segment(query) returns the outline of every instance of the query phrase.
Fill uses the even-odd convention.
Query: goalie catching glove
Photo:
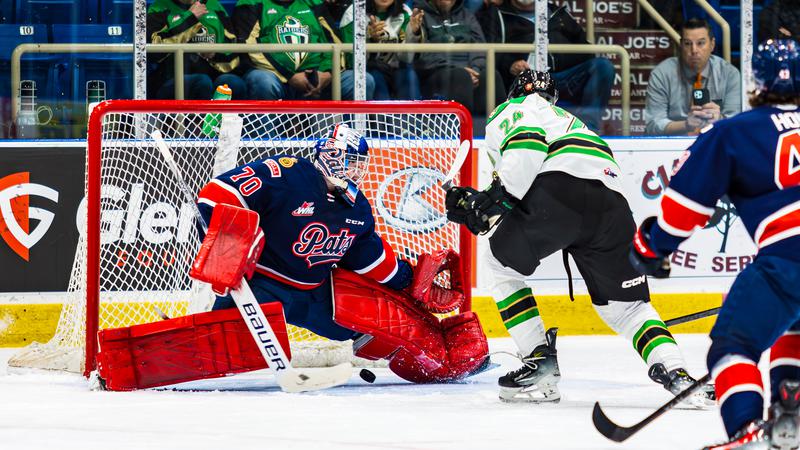
[[[452,188],[447,192],[446,202],[447,216],[450,221],[465,225],[471,233],[478,235],[486,233],[501,220],[503,216],[513,208],[517,200],[506,192],[499,177],[494,173],[491,185],[483,191],[477,191],[468,187],[458,187]]]
[[[189,273],[192,278],[211,284],[213,290],[217,295],[225,296],[230,289],[238,287],[243,277],[251,278],[265,242],[263,232],[259,226],[259,215],[254,211],[225,204],[217,204],[214,208],[207,232]]]
[[[671,270],[669,257],[659,257],[651,247],[650,242],[651,230],[656,221],[656,217],[651,216],[644,220],[636,232],[629,254],[629,259],[634,268],[640,273],[651,276],[655,278],[665,278],[669,277]]]
[[[435,313],[447,313],[461,307],[465,299],[463,291],[462,275],[460,271],[460,257],[454,250],[445,249],[431,254],[423,254],[419,256],[414,272],[413,280],[409,290],[410,295],[419,302],[425,310]],[[449,289],[436,283],[436,277],[446,271],[449,272]]]

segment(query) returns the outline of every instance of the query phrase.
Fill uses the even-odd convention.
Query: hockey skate
[[[499,398],[505,402],[530,402],[534,403],[549,402],[559,402],[561,397],[557,385],[560,380],[560,372],[557,360],[557,354],[555,344],[556,340],[557,328],[550,328],[545,335],[546,344],[537,346],[528,356],[521,357],[522,367],[499,378],[500,391]]]
[[[759,419],[746,424],[730,441],[722,444],[706,447],[702,450],[797,450],[800,445],[800,437],[798,433],[798,413],[800,409],[800,381],[794,380],[784,380],[781,384],[779,392],[780,396],[779,400],[770,407],[770,419],[766,421]]]
[[[662,363],[654,363],[648,371],[648,376],[654,381],[662,385],[666,389],[674,395],[677,395],[695,383],[695,379],[688,375],[687,371],[681,367],[668,372]],[[696,393],[689,397],[684,403],[699,409],[708,409],[714,407],[716,402],[716,397],[713,385],[707,384],[699,389]]]

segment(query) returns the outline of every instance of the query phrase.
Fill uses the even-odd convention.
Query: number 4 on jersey
[[[776,151],[775,162],[775,181],[777,186],[782,189],[800,185],[800,130],[794,130],[779,137]]]

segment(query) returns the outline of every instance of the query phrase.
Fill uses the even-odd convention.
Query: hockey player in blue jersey
[[[662,198],[660,215],[645,220],[636,233],[630,259],[641,273],[663,278],[669,276],[669,255],[697,229],[705,225],[720,197],[727,194],[735,205],[745,227],[758,247],[758,254],[753,263],[743,270],[732,285],[710,335],[712,342],[707,358],[707,365],[714,379],[722,418],[730,441],[708,449],[798,449],[798,408],[800,402],[800,241],[800,106],[800,50],[796,42],[788,40],[770,41],[760,44],[753,60],[753,71],[757,85],[749,100],[754,109],[706,127],[688,150]],[[757,364],[763,352],[770,348],[771,405],[766,421],[763,415],[765,391]]]
[[[356,355],[372,359],[389,358],[392,370],[410,381],[442,381],[463,377],[483,363],[488,353],[485,336],[474,313],[466,312],[440,321],[430,311],[426,298],[411,298],[410,293],[430,292],[433,276],[428,276],[446,266],[453,268],[453,254],[440,253],[437,257],[422,257],[415,270],[405,261],[397,258],[391,246],[377,234],[371,204],[358,189],[358,184],[367,172],[369,151],[366,139],[344,124],[338,124],[328,136],[316,141],[314,162],[296,156],[278,155],[244,165],[219,176],[203,187],[198,196],[198,204],[207,224],[222,204],[258,212],[264,237],[263,250],[257,258],[249,285],[260,303],[281,302],[287,322],[333,340],[355,339]],[[435,302],[460,298],[459,285],[428,298]],[[214,304],[215,310],[235,307],[231,297],[220,296]],[[336,270],[332,281],[331,272],[335,266],[352,272]],[[365,287],[369,293],[358,291]]]

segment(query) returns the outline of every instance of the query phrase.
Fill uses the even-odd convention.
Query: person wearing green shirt
[[[417,100],[421,98],[419,79],[411,64],[414,53],[398,52],[368,54],[367,71],[375,80],[374,100],[388,100],[392,98]],[[412,10],[400,0],[367,0],[366,9],[368,20],[366,34],[368,43],[403,43],[406,39],[406,30],[409,26],[418,31],[424,13],[418,9]],[[351,4],[344,13],[340,23],[340,28],[344,42],[353,42],[353,34],[354,8]],[[351,64],[352,56],[348,54],[348,64]]]
[[[147,18],[147,30],[148,42],[156,44],[163,43],[223,43],[236,42],[232,22],[225,9],[217,0],[156,0],[148,7]],[[211,99],[216,86],[227,84],[231,90],[234,99],[248,99],[245,82],[234,72],[238,69],[240,57],[235,54],[196,53],[186,52],[184,59],[184,98],[189,99]],[[148,73],[148,92],[153,93],[150,98],[167,99],[174,98],[174,56],[170,53],[150,53],[148,57],[148,65],[156,68]]]
[[[333,25],[334,21],[324,0],[238,0],[233,15],[234,26],[239,41],[249,43],[289,44],[342,43],[341,39]],[[331,80],[332,58],[330,53],[293,51],[278,53],[268,53],[256,52],[248,54],[250,68],[245,72],[244,79],[252,98],[262,100],[331,98],[330,84]],[[342,98],[353,98],[354,88],[353,71],[344,71],[341,78]],[[367,100],[374,89],[372,77],[367,75]]]

